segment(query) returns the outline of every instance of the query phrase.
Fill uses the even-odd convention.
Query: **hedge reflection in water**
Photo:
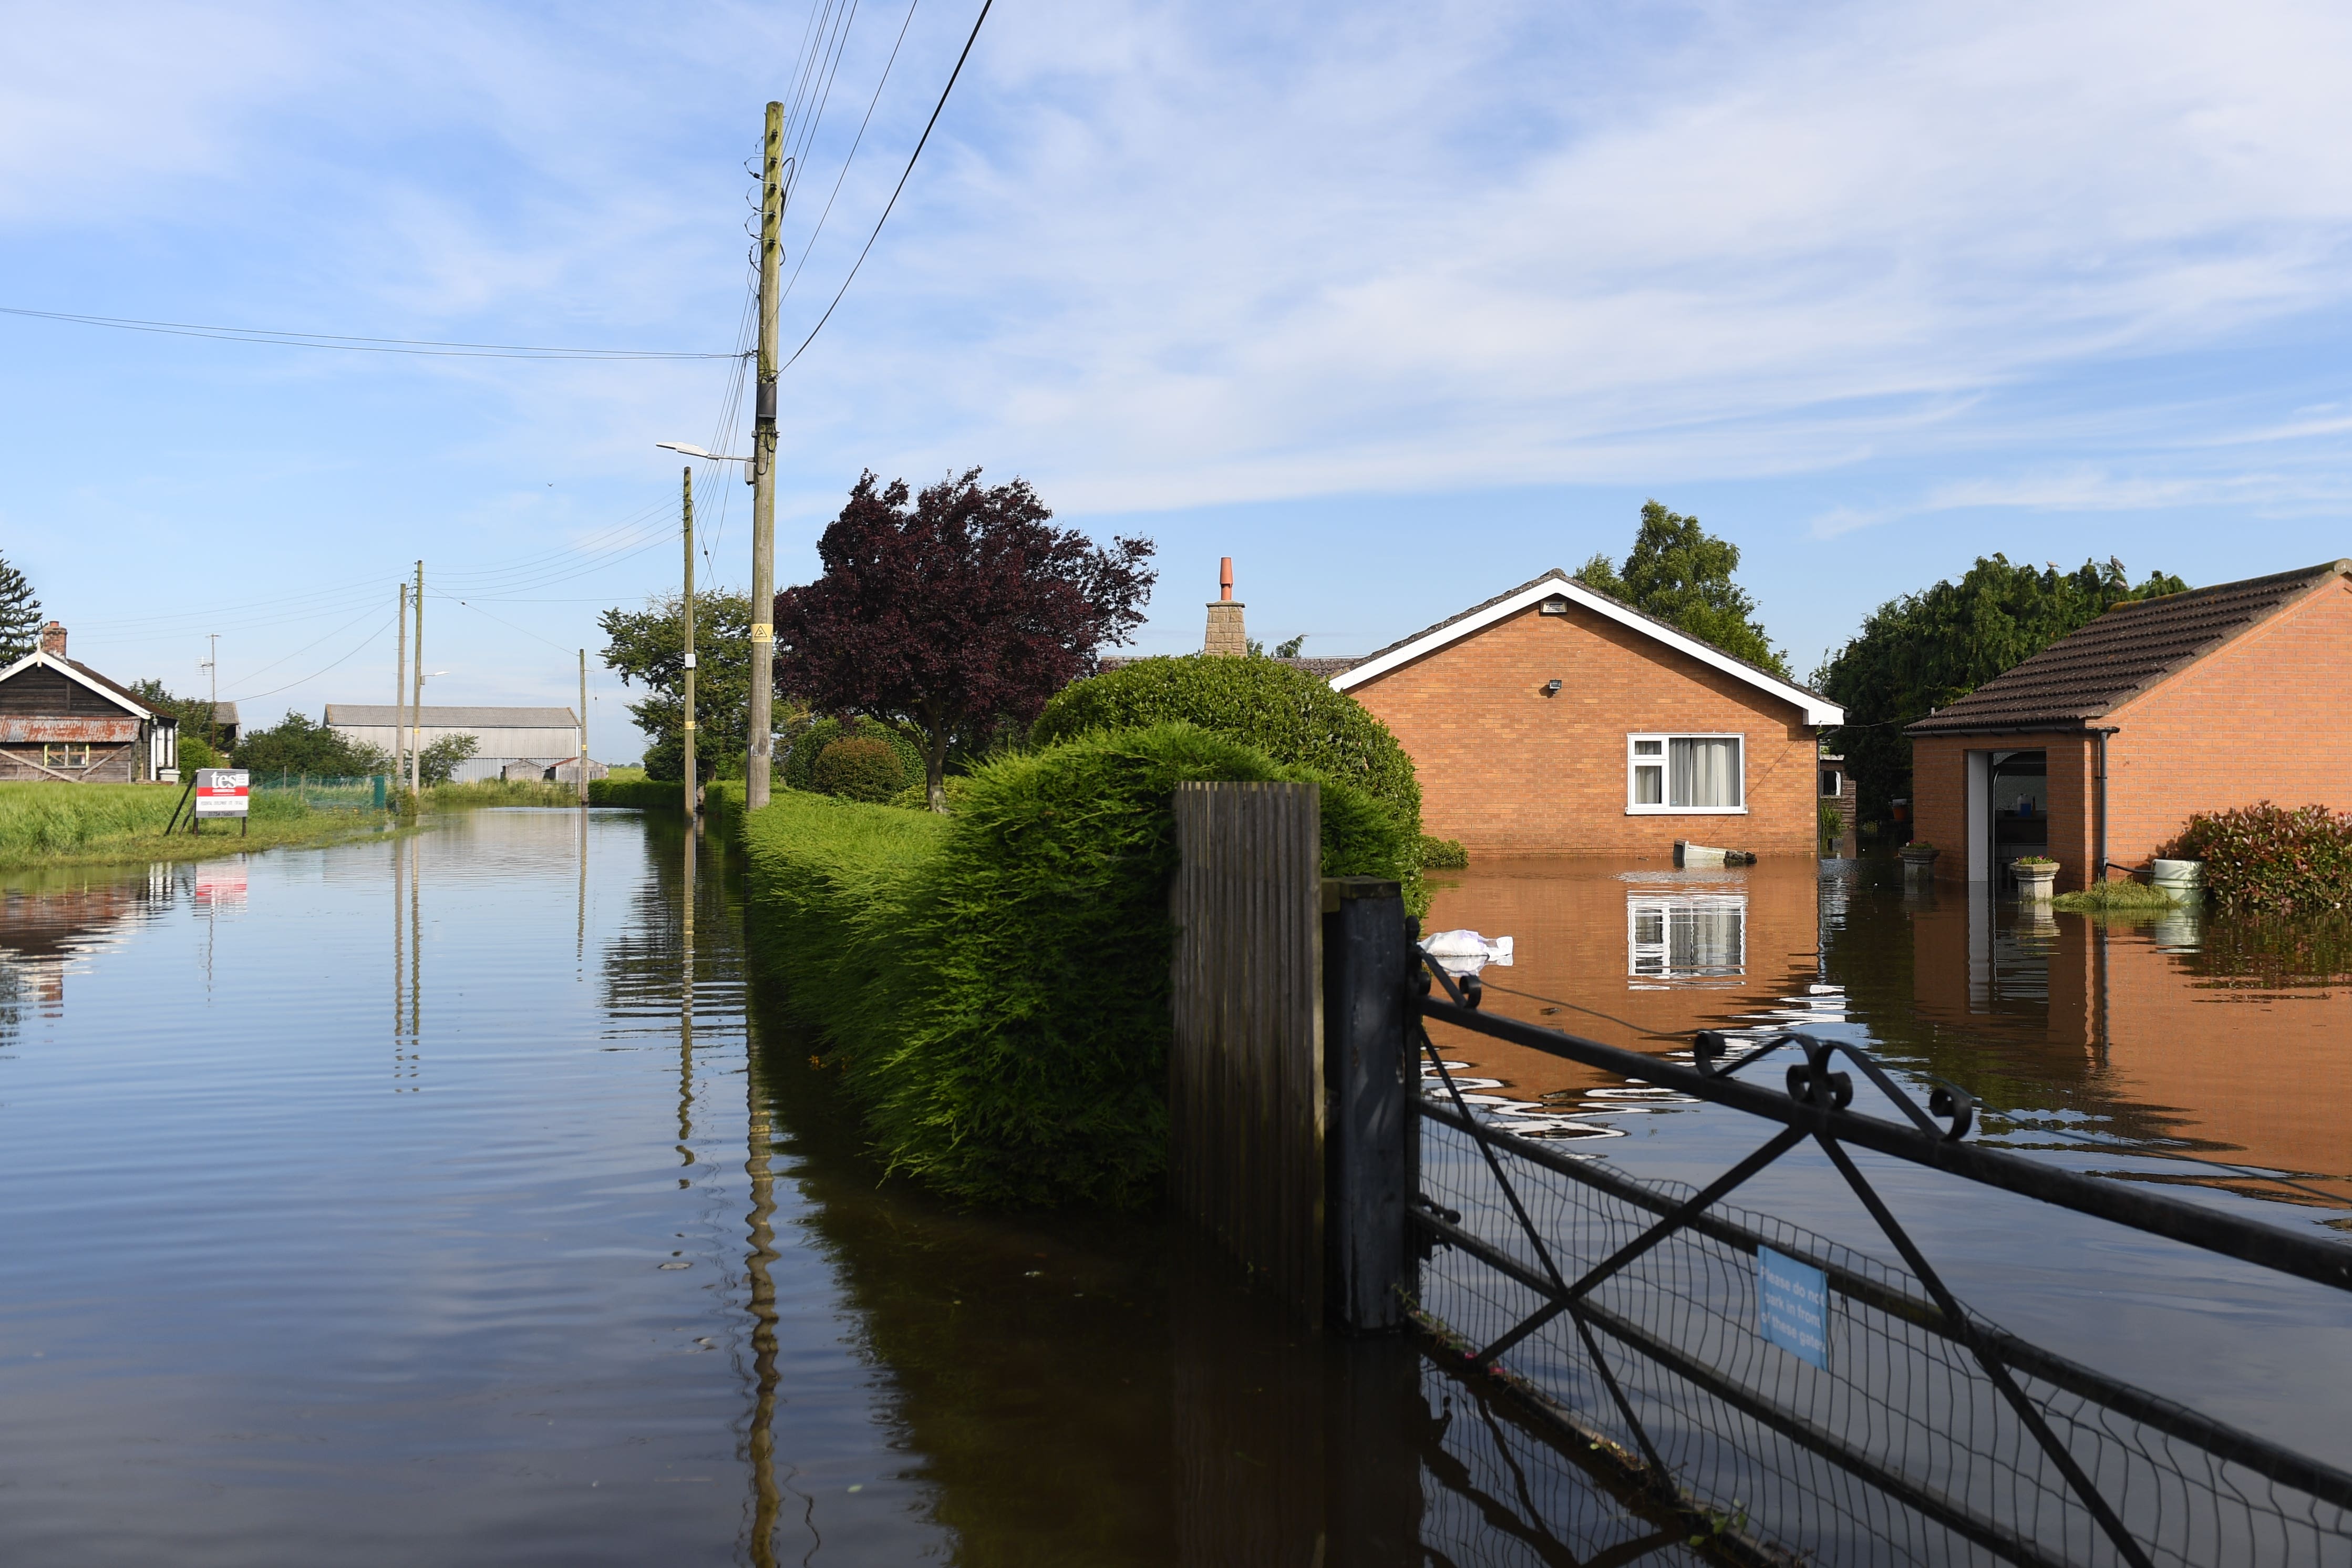
[[[845,1329],[875,1370],[927,1514],[953,1533],[953,1560],[966,1564],[1418,1563],[1555,1561],[1630,1551],[1665,1563],[1691,1556],[1675,1525],[1647,1518],[1512,1411],[1438,1372],[1410,1343],[1302,1336],[1223,1262],[1150,1215],[1002,1215],[959,1211],[887,1178],[862,1151],[851,1107],[754,990],[750,1067],[748,1306],[754,1323],[744,1454],[751,1471],[750,1552],[756,1564],[795,1560],[820,1542],[815,1508],[795,1490],[789,1456],[790,1388],[773,1361],[776,1181],[796,1188],[795,1224],[833,1266]],[[675,872],[661,878],[676,922],[637,921],[640,936],[667,925],[690,973],[698,930],[737,942],[742,896],[728,855],[670,830]],[[614,1008],[651,1002],[643,980],[662,957],[639,949],[611,960],[639,984],[614,986]],[[681,1074],[692,1073],[690,999],[679,1010]]]

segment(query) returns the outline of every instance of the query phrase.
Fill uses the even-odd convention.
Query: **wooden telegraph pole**
[[[424,585],[422,559],[415,563],[415,580],[413,599],[415,622],[408,783],[412,796],[419,793],[421,777],[421,710],[424,676],[422,649],[424,617]]]
[[[683,535],[684,555],[683,594],[681,605],[683,647],[683,731],[684,810],[690,829],[698,804],[698,779],[697,763],[696,638],[692,467],[683,468]]]
[[[395,784],[404,769],[405,740],[400,721],[407,689],[408,603],[409,590],[404,580],[399,586],[396,619],[398,649],[395,683],[394,780]]]
[[[588,776],[589,749],[586,727],[587,694],[585,647],[579,650],[580,713],[577,796],[580,805],[586,806],[589,797]]]
[[[772,742],[773,554],[778,348],[779,270],[783,196],[782,177],[783,105],[773,100],[767,105],[763,147],[756,412],[751,478],[753,486],[753,554],[751,590],[751,683],[747,762],[746,807],[754,810],[769,804]]]

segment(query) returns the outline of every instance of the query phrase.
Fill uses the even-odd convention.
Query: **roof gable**
[[[1555,567],[1538,578],[1376,652],[1330,679],[1333,689],[1342,691],[1444,648],[1545,600],[1559,596],[1801,709],[1807,725],[1836,725],[1843,721],[1843,709],[1818,694],[1714,647],[1665,622],[1591,588]]]
[[[128,712],[145,719],[162,719],[173,723],[176,721],[160,713],[126,689],[79,662],[35,650],[0,671],[0,683],[5,683],[34,667],[50,669]]]
[[[2083,729],[2320,590],[2352,575],[2352,560],[2339,560],[2316,566],[2115,605],[2090,623],[1931,715],[1905,728],[1907,734]]]

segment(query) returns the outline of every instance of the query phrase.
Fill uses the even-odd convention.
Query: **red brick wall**
[[[2119,731],[2109,742],[2110,862],[2137,867],[2183,826],[2191,812],[2250,805],[2265,798],[2287,807],[2319,802],[2339,810],[2352,806],[2352,730],[2341,710],[2352,685],[2352,586],[2341,578],[2107,717]]]
[[[1564,616],[1545,616],[1531,607],[1349,691],[1393,731],[1419,770],[1426,832],[1460,840],[1473,855],[1601,854],[1664,858],[1677,838],[1780,856],[1815,856],[1817,820],[1816,734],[1794,706],[1576,605]],[[1736,732],[1745,736],[1747,815],[1627,815],[1627,735],[1641,732]],[[1546,697],[1543,685],[1554,678],[1565,682],[1558,697]]]
[[[1965,883],[1969,875],[1966,778],[1969,752],[2043,749],[2047,754],[2047,852],[2061,863],[2055,888],[2061,891],[2077,890],[2086,883],[2095,851],[2095,766],[2091,740],[2077,731],[1991,736],[1942,736],[1919,738],[1913,742],[1913,837],[1937,846],[1937,878]]]

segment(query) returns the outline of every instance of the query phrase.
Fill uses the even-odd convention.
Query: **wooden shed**
[[[0,671],[0,782],[129,783],[152,781],[176,768],[176,718],[153,709],[123,686],[67,657],[67,628],[53,620],[41,629],[39,648]]]

